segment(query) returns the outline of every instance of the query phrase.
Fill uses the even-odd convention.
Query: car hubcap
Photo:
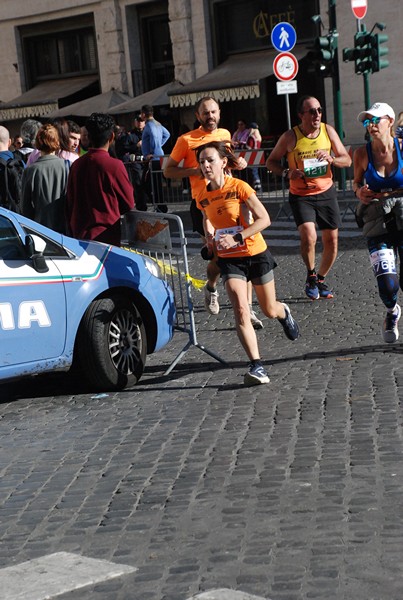
[[[133,314],[128,310],[122,310],[115,315],[110,325],[109,332],[109,349],[112,360],[117,370],[126,375],[133,373],[140,359],[140,351],[142,342],[140,329]]]

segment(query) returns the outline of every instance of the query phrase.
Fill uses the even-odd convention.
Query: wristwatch
[[[233,235],[234,242],[235,240],[238,243],[243,243],[243,237],[241,233],[240,232]]]
[[[289,168],[285,168],[282,172],[282,178],[287,178],[288,174],[290,170]]]

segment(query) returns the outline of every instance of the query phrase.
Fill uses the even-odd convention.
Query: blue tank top
[[[366,146],[368,158],[368,165],[364,175],[365,176],[365,180],[371,190],[378,192],[379,191],[388,191],[403,188],[403,161],[402,152],[400,148],[398,138],[394,138],[394,142],[396,150],[398,164],[396,170],[388,176],[384,177],[379,174],[374,167],[372,150],[370,141]]]

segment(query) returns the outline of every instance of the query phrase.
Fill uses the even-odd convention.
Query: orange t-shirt
[[[204,212],[216,231],[223,229],[228,231],[225,233],[235,233],[240,230],[249,226],[253,219],[248,207],[245,202],[255,192],[247,183],[232,176],[226,175],[223,187],[217,190],[208,191],[205,184],[203,189],[199,192],[196,201],[198,208]],[[227,258],[232,257],[243,257],[252,256],[265,251],[267,247],[266,242],[260,232],[250,237],[246,238],[243,243],[232,249],[222,250],[217,245],[217,250],[218,256]]]
[[[196,157],[196,148],[211,141],[231,141],[231,136],[228,130],[218,128],[210,132],[206,132],[201,126],[199,128],[184,134],[178,138],[172,151],[170,157],[177,162],[184,160],[183,168],[198,168],[198,163]],[[192,197],[196,198],[199,192],[205,188],[205,179],[198,176],[189,176],[192,192]]]

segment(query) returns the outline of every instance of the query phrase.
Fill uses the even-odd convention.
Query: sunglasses
[[[305,113],[309,113],[314,116],[316,113],[320,115],[323,113],[323,108],[321,107],[317,107],[319,108],[311,108],[305,111],[302,112]]]
[[[368,127],[370,125],[377,125],[380,123],[381,119],[388,118],[390,117],[385,116],[387,117],[379,117],[373,116],[375,117],[365,119],[362,123],[364,128]]]

